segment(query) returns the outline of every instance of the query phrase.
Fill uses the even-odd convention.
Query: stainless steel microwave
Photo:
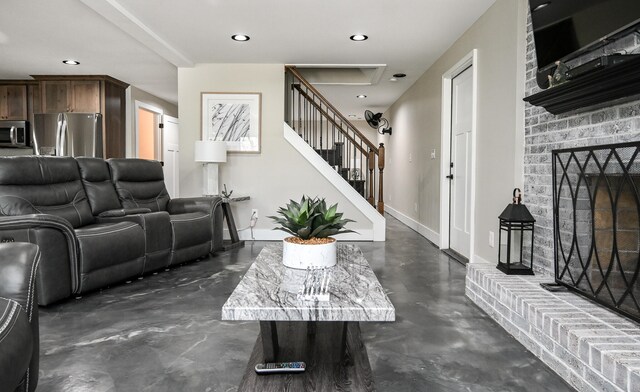
[[[16,121],[2,120],[0,123],[0,147],[28,147],[30,144],[30,138],[29,121]]]

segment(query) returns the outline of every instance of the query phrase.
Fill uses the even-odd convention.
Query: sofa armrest
[[[35,277],[40,258],[40,252],[38,246],[28,243],[0,243],[0,297],[14,300],[20,304],[29,316],[29,321],[31,321],[34,305],[35,284],[36,280]]]
[[[16,301],[22,308],[28,324],[18,328],[12,336],[30,334],[29,346],[21,347],[22,350],[30,350],[29,368],[23,378],[22,384],[28,387],[28,391],[33,391],[37,387],[39,364],[39,325],[38,310],[35,299],[37,296],[36,279],[40,258],[39,247],[33,244],[20,242],[21,243],[0,243],[0,297]],[[4,346],[0,349],[0,353],[11,346],[11,341],[7,339]],[[29,330],[25,330],[28,326]],[[9,327],[10,332],[12,327]]]
[[[203,212],[211,214],[219,206],[221,206],[222,198],[217,196],[205,197],[181,198],[171,199],[167,207],[167,211],[171,214],[177,214],[195,212]]]
[[[212,245],[211,252],[220,251],[223,245],[223,223],[222,198],[218,196],[204,197],[183,198],[171,199],[167,207],[168,214],[176,214],[194,212],[203,212],[207,213],[211,216],[212,230]]]
[[[68,221],[57,216],[46,214],[28,214],[30,215],[0,216],[0,242],[29,242],[39,246],[42,260],[39,265],[39,269],[36,282],[38,287],[38,304],[46,305],[67,297],[76,292],[79,288],[77,239],[73,228]]]

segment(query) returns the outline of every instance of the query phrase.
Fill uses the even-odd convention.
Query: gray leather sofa
[[[42,259],[37,280],[39,304],[46,305],[62,299],[142,275],[148,272],[205,256],[220,249],[222,245],[222,213],[219,198],[170,199],[164,185],[162,168],[159,162],[134,159],[122,159],[107,161],[97,158],[85,158],[25,156],[0,158],[0,240],[32,242],[41,246]]]
[[[35,301],[36,292],[35,277],[40,257],[38,247],[32,244],[24,243],[2,243],[0,247],[0,391],[35,391],[38,381],[39,359],[39,335],[38,310]]]

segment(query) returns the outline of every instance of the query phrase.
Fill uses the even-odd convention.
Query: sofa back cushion
[[[132,159],[114,158],[107,161],[109,165],[113,182],[117,193],[123,208],[148,208],[152,211],[166,211],[170,198],[165,186],[163,170],[161,163],[157,161],[138,159]]]
[[[95,217],[105,211],[120,209],[122,208],[114,186],[111,179],[109,168],[107,162],[100,158],[81,157],[76,159],[80,172],[81,177],[91,210]]]
[[[17,156],[0,158],[0,214],[27,214],[35,212],[50,214],[66,219],[75,228],[94,223],[94,219],[82,184],[76,159],[69,157]]]

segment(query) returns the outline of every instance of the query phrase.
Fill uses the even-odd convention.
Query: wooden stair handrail
[[[290,72],[303,84],[310,90],[328,107],[345,123],[364,141],[368,148],[374,151],[377,156],[378,154],[378,147],[371,142],[347,119],[343,115],[314,87],[298,72],[295,66],[285,66],[285,70]]]
[[[312,105],[329,121],[339,128],[342,134],[361,152],[366,155],[368,151],[363,147],[352,137],[347,133],[349,132],[342,129],[342,125],[337,123],[336,121],[332,119],[328,112],[324,111],[315,101],[298,86],[293,85],[295,89],[302,95],[306,98],[308,102]]]

